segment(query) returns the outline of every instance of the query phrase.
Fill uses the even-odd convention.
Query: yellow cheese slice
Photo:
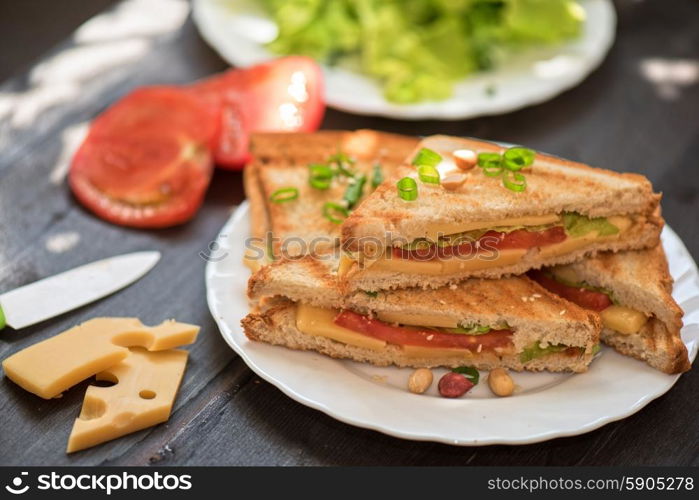
[[[407,357],[416,358],[432,358],[457,357],[464,358],[464,363],[474,358],[474,353],[466,349],[414,346],[405,345],[401,347],[403,352]]]
[[[613,305],[603,310],[599,313],[603,324],[605,327],[626,335],[637,333],[644,326],[648,319],[642,312],[623,306]]]
[[[419,326],[436,327],[455,328],[459,327],[457,321],[451,318],[437,315],[421,314],[414,314],[410,313],[385,311],[386,312],[377,312],[377,317],[381,320],[390,323],[399,323],[405,325]]]
[[[337,273],[339,278],[343,278],[349,271],[352,266],[356,261],[350,257],[346,254],[343,253],[340,258]]]
[[[529,226],[537,226],[555,223],[560,220],[560,216],[555,214],[548,215],[536,215],[489,221],[479,221],[458,224],[452,223],[439,223],[431,224],[424,236],[432,241],[436,241],[441,236],[456,234],[468,231],[498,227]]]
[[[338,310],[321,308],[305,304],[297,304],[296,323],[297,329],[305,334],[324,337],[347,344],[374,350],[378,350],[382,349],[386,346],[386,342],[339,326],[334,323],[334,319],[338,313]]]
[[[551,269],[551,272],[556,279],[563,282],[563,283],[574,284],[580,283],[582,281],[577,274],[573,268],[569,265],[564,265],[562,266],[558,266]]]
[[[613,223],[619,229],[619,233],[613,235],[603,236],[598,236],[597,232],[592,232],[582,236],[574,238],[570,237],[559,243],[554,244],[541,247],[539,256],[544,258],[557,256],[569,253],[584,247],[594,242],[606,241],[616,239],[621,234],[629,229],[633,223],[631,218],[623,216],[608,217],[608,221]]]
[[[528,252],[524,249],[510,249],[499,251],[496,259],[486,259],[475,256],[469,259],[456,257],[448,259],[422,260],[406,259],[392,256],[380,258],[371,265],[372,269],[398,272],[408,274],[441,275],[499,267],[515,264]]]
[[[266,259],[256,258],[256,252],[250,249],[245,252],[243,259],[243,263],[251,272],[255,273],[265,265],[267,264]]]
[[[151,352],[141,348],[131,348],[131,353],[123,361],[96,375],[97,380],[107,380],[116,384],[109,387],[90,386],[87,390],[80,415],[75,421],[67,446],[68,453],[88,448],[168,420],[186,365],[188,352],[180,350],[170,350]]]
[[[137,346],[144,347],[150,351],[157,351],[169,349],[194,342],[199,330],[198,326],[171,321],[166,321],[157,326],[151,327],[145,326],[136,318],[95,318],[51,338],[33,345],[5,359],[2,364],[5,374],[13,381],[28,391],[46,399],[55,397],[76,384],[116,364],[128,356],[129,352],[128,347]]]

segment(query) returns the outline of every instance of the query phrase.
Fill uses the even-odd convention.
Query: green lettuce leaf
[[[341,63],[378,79],[388,100],[399,103],[408,103],[445,99],[451,96],[456,81],[472,73],[503,64],[520,49],[533,45],[556,43],[580,35],[584,11],[575,0],[263,0],[263,4],[278,26],[278,37],[268,45],[275,53],[308,55],[329,64]]]
[[[550,345],[545,348],[540,347],[539,342],[536,342],[524,349],[520,355],[520,362],[525,363],[537,358],[547,355],[559,352],[566,350],[569,346],[561,345]]]
[[[592,232],[596,231],[599,236],[604,236],[617,234],[619,230],[616,226],[611,223],[604,217],[590,218],[577,213],[571,212],[563,214],[563,221],[566,232],[569,236],[576,237],[580,237]]]

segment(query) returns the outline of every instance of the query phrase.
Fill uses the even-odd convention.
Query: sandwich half
[[[667,262],[662,246],[658,245],[654,248],[645,250],[603,254],[571,264],[531,272],[530,276],[547,289],[589,310],[598,311],[603,327],[601,334],[602,341],[622,354],[644,361],[652,367],[669,374],[686,372],[691,368],[686,347],[680,336],[683,312],[671,296],[673,282],[668,270]]]
[[[241,321],[248,339],[295,349],[316,351],[335,358],[349,359],[381,366],[392,365],[403,367],[445,367],[472,366],[486,371],[500,366],[515,370],[585,372],[597,351],[601,325],[598,316],[556,296],[526,277],[514,277],[497,280],[474,279],[438,289],[405,289],[374,293],[356,292],[344,295],[337,284],[334,259],[323,261],[308,256],[295,260],[281,260],[262,268],[249,279],[248,296],[257,305],[255,310]]]
[[[255,244],[246,263],[254,269],[265,263],[265,258],[272,254],[284,253],[293,256],[328,251],[339,243],[340,224],[349,211],[365,196],[373,190],[372,184],[393,173],[418,142],[417,138],[368,130],[352,131],[321,131],[313,133],[262,133],[253,135],[251,141],[253,160],[244,171],[244,187],[250,206],[251,230]],[[347,202],[349,186],[356,186],[351,198],[352,204]],[[316,182],[311,182],[312,172],[317,172]],[[324,171],[333,173],[329,178],[321,176]]]
[[[493,143],[445,136],[432,136],[423,140],[396,174],[373,192],[345,221],[342,228],[342,247],[350,253],[343,258],[338,273],[350,290],[372,291],[414,286],[438,287],[471,277],[497,278],[546,266],[569,263],[598,252],[648,248],[657,245],[663,222],[658,210],[660,195],[653,192],[650,182],[642,175],[617,173],[536,153],[531,165],[521,171],[526,178],[526,190],[514,191],[504,186],[502,178],[488,176],[483,168],[476,166],[465,172],[457,168],[465,154],[502,153],[507,149]],[[397,179],[408,177],[418,179],[417,168],[410,163],[423,148],[438,154],[436,167],[444,181],[451,172],[461,171],[462,184],[457,185],[431,184],[417,180],[417,197],[413,200],[404,200],[396,186]]]

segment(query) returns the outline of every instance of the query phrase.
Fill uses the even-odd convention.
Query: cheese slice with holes
[[[69,453],[88,448],[96,445],[157,424],[168,420],[186,365],[188,352],[180,350],[170,350],[150,352],[142,348],[132,348],[129,356],[110,368],[96,375],[97,380],[106,380],[116,384],[109,387],[89,386],[86,392],[80,416],[76,419],[68,441],[67,449]]]
[[[74,385],[118,363],[129,355],[129,347],[139,346],[151,351],[157,351],[169,349],[194,342],[199,330],[198,326],[172,321],[166,321],[155,327],[144,326],[137,318],[95,318],[39,343],[33,345],[5,359],[2,364],[5,374],[13,381],[28,391],[46,399],[54,398]]]

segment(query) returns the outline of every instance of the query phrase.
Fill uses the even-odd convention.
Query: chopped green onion
[[[298,188],[294,187],[288,187],[284,188],[281,188],[273,192],[270,197],[270,201],[274,203],[283,203],[295,200],[299,197],[299,192]]]
[[[345,153],[339,152],[335,154],[330,156],[327,161],[331,164],[335,164],[337,167],[337,173],[349,177],[355,177],[355,172],[350,168],[355,162],[355,160]]]
[[[383,181],[383,176],[382,167],[380,163],[375,163],[373,167],[373,171],[372,180],[371,184],[374,189],[380,185]]]
[[[436,152],[430,149],[426,148],[421,148],[412,160],[412,164],[416,166],[430,166],[435,167],[442,161],[442,157]]]
[[[499,153],[487,152],[479,153],[477,158],[478,166],[482,168],[490,168],[501,167],[501,162],[502,158]]]
[[[322,212],[324,217],[330,221],[336,224],[341,224],[345,218],[349,215],[349,210],[341,204],[332,202],[326,202],[323,206]]]
[[[400,198],[406,201],[413,201],[417,199],[418,195],[418,189],[417,182],[413,178],[409,177],[404,177],[397,182],[397,186],[398,192]]]
[[[373,298],[376,298],[378,295],[378,291],[364,291],[365,294]]]
[[[314,189],[324,190],[329,188],[332,182],[334,175],[333,171],[327,164],[309,164],[309,183]]]
[[[503,166],[507,169],[513,171],[517,171],[533,164],[536,153],[530,149],[522,147],[513,147],[506,150],[503,155]]]
[[[503,170],[504,170],[502,166],[498,165],[499,166],[492,166],[484,167],[482,168],[483,174],[489,177],[498,177],[503,174]]]
[[[344,194],[343,199],[346,200],[348,209],[352,209],[360,199],[362,195],[364,186],[366,182],[366,176],[362,174],[358,176],[351,179],[349,184]]]
[[[419,165],[418,168],[418,175],[420,180],[425,183],[434,184],[440,184],[440,175],[438,170],[434,166],[426,165]]]
[[[470,380],[474,385],[478,384],[480,375],[478,370],[473,367],[466,366],[457,367],[452,369],[451,371],[456,373],[460,373]]]
[[[516,192],[522,192],[526,190],[527,184],[526,179],[522,173],[510,171],[505,171],[502,178],[503,185],[509,189]]]

